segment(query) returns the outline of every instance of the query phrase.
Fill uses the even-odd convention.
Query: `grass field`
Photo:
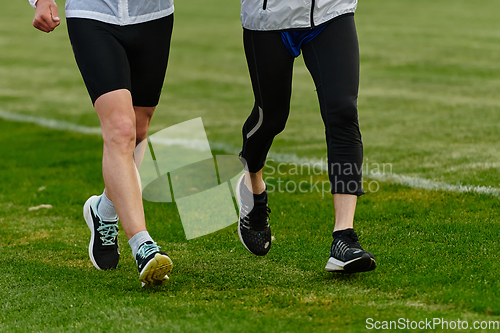
[[[423,189],[382,181],[379,190],[360,197],[355,226],[363,245],[376,255],[378,268],[371,273],[335,276],[324,271],[333,227],[331,198],[314,193],[271,193],[271,225],[276,240],[268,257],[254,258],[240,244],[235,226],[187,242],[175,205],[144,202],[149,232],[175,261],[170,283],[155,290],[141,290],[135,265],[122,231],[119,236],[122,258],[117,270],[101,272],[92,267],[87,251],[89,233],[80,213],[86,198],[102,190],[100,137],[41,127],[31,123],[0,120],[0,266],[0,332],[55,332],[66,331],[139,332],[143,331],[176,332],[367,332],[366,320],[395,321],[403,317],[415,322],[438,317],[448,321],[467,320],[470,332],[474,321],[500,321],[499,198],[495,195]],[[360,122],[364,141],[366,165],[389,163],[394,174],[444,184],[500,188],[499,166],[500,98],[500,38],[499,3],[493,1],[477,3],[463,0],[385,0],[360,3],[356,16],[361,52]],[[202,117],[210,143],[234,153],[241,143],[240,128],[253,103],[242,45],[238,1],[193,0],[177,2],[171,58],[161,101],[153,120],[151,133],[194,117]],[[99,125],[75,63],[64,24],[48,36],[31,27],[33,11],[26,0],[1,3],[3,17],[0,23],[0,112],[51,119],[93,128]],[[296,64],[291,116],[286,131],[276,138],[272,153],[284,160],[294,154],[303,160],[325,158],[325,143],[313,84],[300,57]],[[310,174],[280,176],[285,181],[309,180]],[[42,204],[51,204],[52,209],[28,210]],[[326,175],[314,176],[315,180],[326,181]]]

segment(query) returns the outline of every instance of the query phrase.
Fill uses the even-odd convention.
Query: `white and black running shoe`
[[[255,255],[262,256],[266,255],[269,251],[271,246],[271,231],[269,223],[269,214],[271,211],[267,205],[267,200],[261,203],[257,202],[254,202],[252,193],[247,189],[244,183],[244,175],[242,175],[238,181],[236,188],[237,199],[240,210],[239,215],[238,232],[240,240],[248,251]]]
[[[111,221],[105,221],[97,214],[97,207],[100,201],[100,196],[91,196],[86,202],[83,209],[84,218],[91,232],[91,239],[89,245],[89,255],[92,262],[95,267],[100,270],[106,270],[112,268],[116,268],[119,260],[119,247],[117,239],[118,231],[118,219]]]
[[[334,238],[331,246],[330,257],[325,268],[326,271],[333,272],[352,273],[370,271],[376,268],[375,258],[371,253],[364,250],[359,243],[357,235],[353,229],[345,229],[338,236]]]
[[[159,246],[154,242],[148,241],[141,245],[135,257],[139,272],[139,278],[142,283],[142,286],[158,286],[168,281],[169,277],[168,275],[171,271],[173,267],[173,262],[165,252],[161,251]]]

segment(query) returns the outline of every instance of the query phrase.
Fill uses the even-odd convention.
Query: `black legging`
[[[359,81],[359,48],[353,15],[345,15],[331,21],[319,35],[308,43],[302,46],[302,52],[306,65],[314,80],[320,104],[322,118],[325,125],[328,154],[328,171],[333,193],[344,193],[358,195],[364,194],[362,187],[361,175],[363,152],[361,136],[358,123],[357,100]],[[244,30],[244,45],[255,98],[255,105],[243,128],[243,148],[240,156],[246,161],[249,172],[256,172],[263,168],[267,154],[275,136],[284,130],[289,113],[292,82],[292,75],[294,58],[289,52],[282,41],[280,32],[268,32]]]

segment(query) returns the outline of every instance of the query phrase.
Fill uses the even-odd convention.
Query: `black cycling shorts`
[[[147,107],[153,107],[158,104],[167,66],[173,23],[173,14],[163,18],[143,23],[123,26],[110,24],[91,19],[75,18],[67,18],[68,31],[75,57],[93,104],[103,94],[120,89],[128,89],[131,93],[134,106]]]

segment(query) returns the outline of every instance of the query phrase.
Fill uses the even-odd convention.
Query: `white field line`
[[[490,162],[482,163],[484,162],[475,162],[477,163],[466,164],[448,167],[448,168],[444,170],[447,172],[459,171],[464,170],[471,170],[479,169],[481,170],[496,169],[500,168],[500,163]]]
[[[365,177],[379,181],[403,185],[408,187],[429,190],[438,190],[459,193],[470,193],[490,195],[500,197],[500,189],[487,186],[478,186],[458,184],[451,184],[418,177],[414,177],[392,173],[387,174],[377,173],[370,173]],[[102,130],[98,127],[90,127],[78,125],[68,122],[58,120],[13,113],[0,110],[0,118],[5,120],[12,121],[31,123],[44,127],[52,129],[79,133],[93,135],[100,135]],[[270,152],[268,158],[280,163],[292,163],[296,165],[308,165],[325,172],[327,166],[324,159],[310,158],[301,158],[294,154],[282,154]],[[170,145],[176,145],[191,149],[196,149],[198,142],[190,142],[190,140],[177,140],[173,139],[171,143],[169,140],[162,140],[161,144]],[[211,149],[218,150],[233,154],[238,154],[240,149],[221,143],[212,143],[210,145]],[[498,165],[490,165],[495,167]],[[471,166],[464,166],[466,168]]]
[[[77,125],[72,123],[63,121],[45,118],[41,117],[37,117],[20,114],[12,113],[0,110],[0,118],[6,120],[19,122],[32,123],[44,127],[52,129],[74,132],[76,133],[100,135],[101,131],[100,127],[90,127]]]
[[[366,177],[380,181],[394,183],[404,185],[409,187],[430,190],[439,190],[458,193],[470,193],[492,195],[500,198],[500,189],[487,186],[482,186],[464,185],[459,183],[455,184],[451,184],[427,179],[396,174],[372,174]]]

